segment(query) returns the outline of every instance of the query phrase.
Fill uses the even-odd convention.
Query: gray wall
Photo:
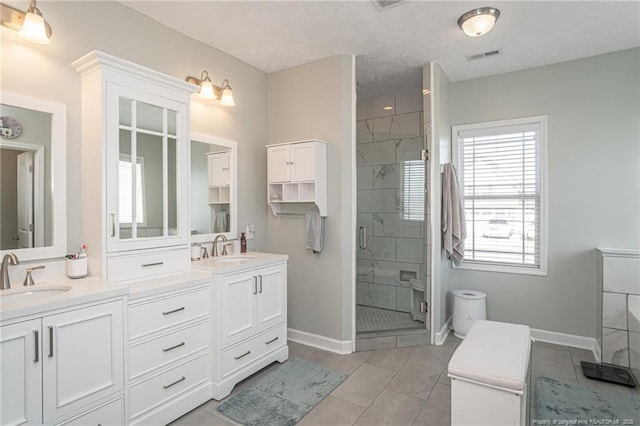
[[[48,1],[39,6],[53,30],[51,45],[43,46],[25,42],[12,30],[2,27],[0,31],[0,41],[2,45],[1,78],[1,90],[62,103],[68,107],[67,183],[68,201],[67,205],[68,247],[73,249],[82,243],[82,227],[80,162],[80,77],[69,64],[84,54],[97,49],[181,79],[189,75],[198,76],[206,68],[217,84],[227,77],[233,88],[237,106],[233,108],[223,107],[214,102],[192,101],[192,130],[238,141],[239,181],[239,224],[241,229],[248,223],[256,223],[256,239],[249,242],[249,249],[264,249],[266,242],[266,189],[264,183],[266,156],[264,148],[267,123],[267,75],[251,66],[168,28],[116,2],[66,2]]]
[[[354,159],[355,137],[355,100],[354,57],[342,55],[328,58],[269,75],[269,109],[268,143],[278,143],[315,138],[328,142],[328,215],[325,221],[325,248],[319,255],[305,249],[305,216],[273,216],[269,211],[268,228],[268,251],[289,254],[288,275],[288,327],[341,341],[350,340],[353,304],[354,254],[354,194],[355,180]]]
[[[526,324],[535,328],[591,337],[596,337],[597,297],[595,247],[640,248],[640,49],[633,49],[594,57],[490,77],[454,83],[451,87],[452,123],[456,125],[537,115],[548,115],[548,276],[544,277],[459,270],[451,270],[451,287],[479,289],[488,293],[488,319]]]

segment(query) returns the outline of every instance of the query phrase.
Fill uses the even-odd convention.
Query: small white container
[[[87,259],[85,255],[76,259],[71,259],[67,258],[67,276],[72,279],[83,278],[87,276]]]
[[[191,247],[191,261],[197,261],[201,259],[202,247],[200,244],[193,244]]]
[[[453,330],[456,337],[463,339],[475,320],[486,320],[486,293],[475,290],[453,290]]]

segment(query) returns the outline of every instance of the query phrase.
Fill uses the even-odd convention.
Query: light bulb
[[[46,34],[45,23],[42,16],[32,12],[27,12],[25,16],[24,23],[18,34],[23,38],[32,42],[40,44],[50,44],[50,40]]]
[[[227,85],[223,90],[221,95],[220,104],[226,106],[234,106],[236,105],[234,101],[232,92],[231,88]]]

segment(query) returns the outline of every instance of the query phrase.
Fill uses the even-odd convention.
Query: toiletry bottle
[[[245,253],[247,250],[247,244],[245,234],[246,233],[242,232],[241,233],[240,243],[241,253]]]

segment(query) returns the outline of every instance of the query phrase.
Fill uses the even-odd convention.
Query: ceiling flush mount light
[[[463,31],[467,35],[471,37],[476,37],[481,36],[491,31],[500,15],[500,11],[498,9],[490,7],[482,7],[467,12],[458,19],[458,25]]]
[[[4,26],[18,31],[20,36],[29,41],[40,44],[49,44],[52,33],[51,27],[44,19],[34,0],[30,0],[28,10],[24,12],[9,6],[1,4],[1,19],[0,23]]]
[[[188,76],[185,80],[190,83],[200,87],[198,93],[202,98],[212,100],[214,99],[219,100],[221,105],[228,106],[234,106],[236,105],[233,98],[232,90],[227,79],[224,80],[221,87],[214,85],[211,80],[207,71],[206,70],[201,73],[201,77],[199,78]]]

